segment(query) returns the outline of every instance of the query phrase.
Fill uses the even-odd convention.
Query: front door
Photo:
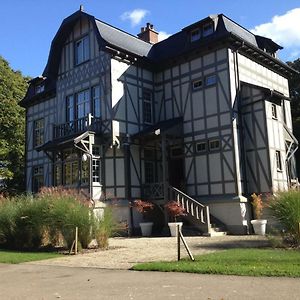
[[[185,185],[184,174],[184,163],[183,152],[181,147],[175,147],[170,149],[169,164],[168,163],[169,175],[169,184],[174,187],[179,189],[180,190],[184,190]]]

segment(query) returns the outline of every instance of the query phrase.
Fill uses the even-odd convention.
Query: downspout
[[[130,148],[131,142],[130,135],[126,133],[125,141],[123,142],[124,152],[124,157],[125,177],[125,196],[127,200],[129,205],[130,219],[130,235],[133,236],[134,234],[134,224],[132,199],[131,190],[131,174],[130,161],[131,153]]]
[[[244,194],[248,193],[247,181],[246,168],[246,164],[244,148],[243,135],[243,122],[241,110],[241,86],[239,74],[239,64],[238,59],[239,49],[240,49],[244,46],[244,42],[242,42],[234,51],[233,49],[234,57],[234,67],[235,75],[236,95],[237,117],[238,122],[237,127],[238,125],[240,152],[241,161],[242,163],[240,165],[243,176],[243,184],[241,183],[242,187],[243,186]]]

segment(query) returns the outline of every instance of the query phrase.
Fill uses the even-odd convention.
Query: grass
[[[196,256],[194,263],[186,258],[180,261],[164,262],[155,262],[136,264],[132,270],[147,271],[180,272],[210,274],[232,275],[249,276],[271,276],[300,277],[300,251],[295,250],[269,249],[232,249],[209,254]]]
[[[61,255],[56,253],[40,252],[24,252],[12,251],[0,250],[0,263],[15,264],[26,262],[41,260],[43,260],[53,258],[61,257]]]

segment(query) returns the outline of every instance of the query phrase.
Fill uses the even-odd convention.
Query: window
[[[193,82],[193,90],[196,90],[201,88],[202,86],[202,80],[196,80],[194,81]]]
[[[39,119],[34,121],[33,136],[33,146],[36,147],[42,145],[44,142],[44,119]]]
[[[152,93],[148,90],[143,90],[143,111],[144,123],[151,124],[152,124],[153,120],[152,113]]]
[[[92,164],[93,182],[100,182],[100,160],[96,159],[93,159]]]
[[[81,184],[83,184],[83,185],[88,183],[89,181],[89,162],[87,159],[86,161],[82,161],[81,164]]]
[[[209,141],[209,149],[212,150],[218,150],[220,147],[220,142],[217,138],[217,140],[213,140]]]
[[[272,112],[272,117],[273,119],[277,119],[277,108],[276,104],[272,104],[271,108]]]
[[[214,32],[214,28],[212,23],[207,23],[209,24],[205,24],[203,27],[203,37],[205,37],[213,33]]]
[[[87,89],[76,94],[76,113],[77,119],[83,118],[87,116],[90,112],[90,99],[89,90]]]
[[[36,85],[35,88],[35,94],[38,94],[44,92],[45,87],[44,84],[38,84],[40,85]]]
[[[78,184],[79,172],[79,159],[77,153],[71,150],[66,150],[63,155],[64,159],[63,168],[63,174],[64,184],[67,185],[76,185]]]
[[[216,76],[217,75],[210,75],[209,77],[208,75],[205,79],[205,82],[206,86],[210,86],[216,84],[217,81]]]
[[[280,151],[276,151],[275,153],[276,157],[276,163],[277,171],[282,171],[282,164]]]
[[[62,185],[62,168],[60,163],[54,165],[54,185],[56,186],[58,186]]]
[[[71,122],[74,121],[74,114],[75,116],[74,109],[74,96],[72,95],[68,96],[67,95],[66,102],[66,118],[67,122]]]
[[[93,145],[92,148],[92,154],[95,156],[100,156],[100,146],[98,145]]]
[[[155,173],[154,162],[150,161],[145,161],[144,165],[145,169],[145,183],[152,183],[156,180],[154,180],[155,176]]]
[[[44,177],[43,170],[43,166],[35,166],[37,167],[33,167],[32,180],[32,191],[35,193],[37,193],[44,184]]]
[[[93,116],[96,117],[100,117],[101,113],[100,93],[100,86],[96,86],[92,88],[92,98],[93,112]]]
[[[191,42],[192,42],[196,41],[200,39],[201,35],[200,29],[199,28],[194,30],[191,32]]]
[[[81,64],[89,59],[89,37],[88,35],[75,42],[75,65]]]
[[[205,142],[199,142],[201,143],[197,143],[196,146],[196,152],[200,153],[198,152],[204,152],[206,151],[206,147],[207,143]]]

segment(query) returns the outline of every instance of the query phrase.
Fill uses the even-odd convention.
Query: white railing
[[[169,188],[170,192],[169,199],[171,199],[175,200],[178,204],[184,208],[187,214],[198,221],[199,221],[199,225],[204,226],[208,233],[209,231],[210,233],[210,218],[209,207],[200,203],[196,200],[187,195],[181,191],[174,187],[170,186]]]

